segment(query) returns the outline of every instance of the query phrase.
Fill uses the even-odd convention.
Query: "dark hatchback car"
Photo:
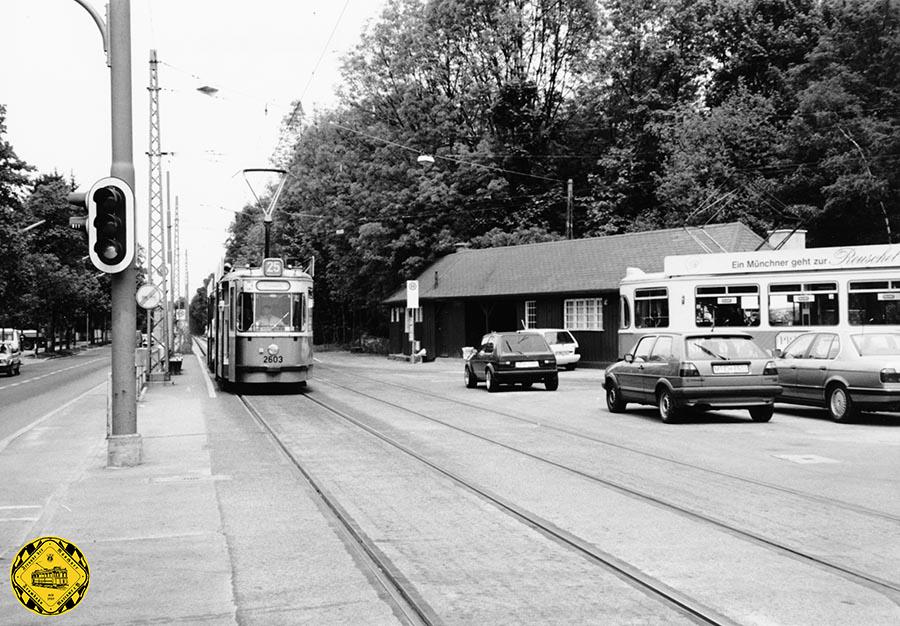
[[[662,421],[669,423],[677,420],[684,407],[698,410],[719,409],[748,409],[753,420],[759,422],[770,421],[774,411],[774,399],[781,390],[774,361],[746,333],[658,333],[640,338],[633,351],[606,370],[604,384],[608,409],[612,412],[623,412],[628,402],[657,405]]]
[[[830,418],[837,422],[850,421],[862,410],[889,411],[900,411],[900,332],[863,330],[854,329],[823,332],[810,332],[797,336],[784,350],[776,352],[780,383],[784,389],[777,401],[827,408]]]
[[[558,375],[555,355],[543,336],[535,334],[491,333],[483,337],[481,346],[465,361],[465,382],[467,387],[474,388],[483,380],[489,392],[495,392],[503,384],[520,384],[527,387],[537,382],[543,383],[548,391],[555,391],[558,387]]]

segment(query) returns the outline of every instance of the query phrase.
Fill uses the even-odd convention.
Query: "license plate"
[[[539,363],[536,361],[520,361],[515,363],[515,368],[534,368],[539,366]]]
[[[750,369],[748,364],[712,364],[712,370],[714,374],[749,374]]]

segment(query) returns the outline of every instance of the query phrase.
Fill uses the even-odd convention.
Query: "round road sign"
[[[157,286],[150,284],[144,284],[139,287],[136,293],[136,300],[137,304],[146,310],[151,310],[157,308],[162,303],[163,297],[161,290]]]

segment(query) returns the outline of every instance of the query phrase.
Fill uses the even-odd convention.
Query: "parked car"
[[[465,383],[468,388],[475,388],[480,381],[484,381],[489,392],[495,392],[503,384],[519,384],[528,387],[537,382],[543,383],[549,392],[558,389],[558,375],[556,357],[542,335],[509,333],[489,333],[482,338],[481,345],[465,360]]]
[[[770,421],[774,411],[774,399],[782,389],[778,384],[778,373],[771,357],[746,334],[729,332],[687,333],[665,332],[641,337],[632,352],[606,370],[604,384],[609,411],[616,413],[624,411],[628,402],[657,405],[662,422],[675,422],[686,407],[700,410],[717,409],[748,409],[753,420],[759,422]]]
[[[797,337],[781,351],[776,351],[776,360],[782,392],[777,401],[827,408],[831,419],[839,422],[853,419],[861,409],[888,411],[900,411],[900,332],[859,330],[837,330],[805,333]]]
[[[0,371],[5,371],[10,376],[19,375],[21,366],[21,352],[17,344],[10,342],[0,342]]]
[[[530,333],[539,334],[543,336],[556,356],[557,365],[568,370],[574,370],[581,356],[579,345],[577,341],[567,329],[528,329],[519,331],[521,334]]]

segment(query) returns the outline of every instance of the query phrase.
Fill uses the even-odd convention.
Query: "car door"
[[[478,379],[483,380],[485,377],[485,371],[487,363],[491,360],[495,349],[493,337],[486,337],[485,340],[470,360],[470,367]]]
[[[779,377],[779,383],[782,387],[781,399],[798,401],[801,397],[798,390],[797,375],[798,364],[804,359],[809,348],[815,338],[815,334],[804,334],[796,338],[783,349],[782,356],[777,362]]]
[[[820,333],[815,336],[805,358],[796,360],[796,392],[799,398],[809,403],[824,403],[824,384],[827,377],[830,363],[839,348],[839,338],[834,333]]]
[[[633,358],[631,362],[622,363],[617,371],[618,385],[623,398],[633,401],[644,401],[644,369],[657,336],[645,336],[640,339],[632,352]]]
[[[657,339],[644,366],[642,380],[642,392],[647,398],[655,399],[656,385],[660,378],[670,377],[678,372],[675,353],[674,337],[670,335],[660,335]]]

